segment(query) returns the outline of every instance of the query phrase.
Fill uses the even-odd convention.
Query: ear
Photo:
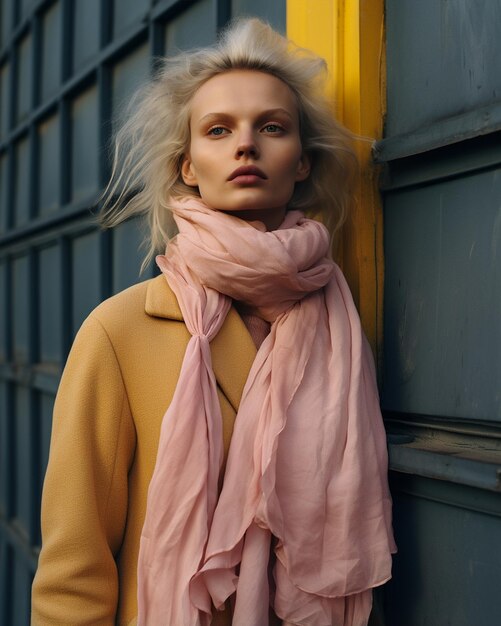
[[[296,174],[295,182],[299,182],[303,181],[307,179],[310,173],[311,169],[311,161],[309,155],[303,152],[299,161],[297,169]]]
[[[189,154],[186,154],[183,159],[181,167],[181,174],[183,181],[186,185],[194,187],[198,186],[197,178],[193,168],[191,159]]]

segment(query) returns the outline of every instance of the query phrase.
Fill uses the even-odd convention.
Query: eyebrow
[[[293,116],[285,109],[278,107],[261,112],[258,116],[258,119],[261,119],[271,117],[275,115],[284,115],[293,121]],[[201,124],[208,122],[212,120],[221,119],[232,119],[233,115],[229,113],[223,112],[212,112],[205,115],[197,121]]]

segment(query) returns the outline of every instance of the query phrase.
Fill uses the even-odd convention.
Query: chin
[[[228,193],[224,193],[224,203],[217,202],[218,198],[214,197],[202,197],[202,200],[212,209],[226,213],[251,212],[279,212],[288,205],[291,197],[266,197],[257,190],[251,188],[247,189],[242,189],[237,193],[232,194]]]
[[[250,203],[245,204],[237,204],[231,207],[229,206],[218,210],[225,212],[232,212],[253,211],[261,211],[272,210],[268,206],[258,205],[254,205]]]

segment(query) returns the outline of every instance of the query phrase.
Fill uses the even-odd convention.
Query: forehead
[[[296,97],[290,88],[281,80],[275,76],[264,72],[252,70],[232,70],[212,77],[198,89],[193,98],[191,107],[192,119],[194,120],[212,112],[244,113],[261,109],[285,109],[292,117],[297,118],[298,113]]]

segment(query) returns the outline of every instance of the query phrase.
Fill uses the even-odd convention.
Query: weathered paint
[[[376,145],[375,156],[384,165],[385,271],[385,345],[382,401],[388,429],[396,537],[400,549],[394,560],[394,578],[385,589],[387,626],[449,625],[454,626],[496,626],[501,623],[501,603],[498,591],[501,569],[501,312],[501,108],[501,47],[498,33],[501,16],[500,3],[456,0],[387,0],[388,111],[384,139]]]
[[[410,0],[391,1],[387,1],[387,21],[388,45],[396,54],[388,54],[388,71],[399,88],[388,90],[387,136],[392,136],[404,134],[429,125],[435,122],[481,108],[501,100],[501,73],[499,69],[499,36],[501,4],[488,0],[421,0],[417,3]]]

